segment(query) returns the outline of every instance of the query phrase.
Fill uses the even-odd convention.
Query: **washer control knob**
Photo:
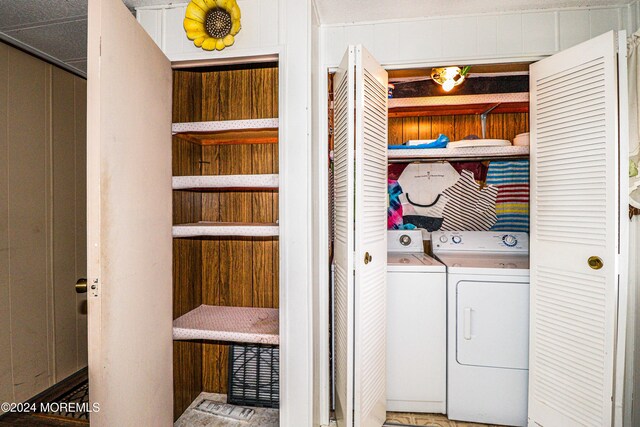
[[[412,240],[410,236],[405,234],[404,234],[400,236],[399,240],[401,245],[406,246],[410,245]]]
[[[458,244],[462,242],[462,240],[461,236],[453,236],[452,238],[452,242],[456,244]]]
[[[508,234],[503,236],[502,240],[505,245],[509,247],[513,247],[517,245],[518,242],[516,237]]]
[[[441,235],[439,239],[441,241],[439,242],[445,243],[449,240],[448,239],[446,235]]]

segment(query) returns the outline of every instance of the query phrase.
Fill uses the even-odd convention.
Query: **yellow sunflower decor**
[[[194,41],[195,46],[200,47],[206,50],[221,50],[228,46],[234,45],[234,36],[241,30],[241,22],[240,24],[241,13],[236,0],[191,0],[187,7],[184,22],[184,27],[188,38]]]

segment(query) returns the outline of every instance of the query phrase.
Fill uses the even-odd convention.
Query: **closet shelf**
[[[208,236],[241,236],[252,237],[275,236],[279,236],[279,228],[278,224],[268,223],[221,222],[211,222],[201,221],[203,222],[174,225],[172,231],[173,238],[201,237]]]
[[[279,309],[268,308],[257,308],[202,305],[173,321],[173,340],[210,340],[279,345]]]
[[[217,121],[173,123],[172,128],[172,134],[194,143],[202,145],[233,144],[269,144],[278,142],[278,118],[260,119]]]
[[[481,147],[447,148],[423,149],[388,149],[388,161],[410,161],[423,159],[430,160],[455,160],[484,159],[488,160],[496,158],[512,158],[514,157],[521,158],[529,156],[529,146],[499,146],[495,147]]]
[[[279,179],[277,174],[260,174],[256,175],[213,175],[203,176],[199,175],[195,176],[174,176],[172,186],[174,190],[196,190],[231,189],[246,190],[257,189],[278,189],[279,185]]]
[[[390,118],[401,117],[436,116],[470,114],[481,114],[492,107],[497,106],[492,110],[492,114],[501,113],[529,113],[529,92],[521,93],[482,94],[472,95],[454,95],[406,98],[393,98],[388,101],[388,114]]]

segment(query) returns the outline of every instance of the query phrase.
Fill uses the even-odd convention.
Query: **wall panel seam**
[[[54,277],[53,254],[53,145],[53,68],[49,63],[45,67],[45,116],[47,120],[45,127],[45,140],[46,144],[45,153],[45,204],[46,262],[47,262],[45,279],[46,295],[47,322],[48,356],[49,375],[48,382],[50,386],[57,382],[56,356],[56,348],[55,341],[56,337],[55,318],[55,298],[53,280]]]

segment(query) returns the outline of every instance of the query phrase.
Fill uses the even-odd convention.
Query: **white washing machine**
[[[447,266],[448,309],[447,394],[447,414],[450,419],[495,424],[523,426],[527,424],[528,355],[529,327],[529,276],[528,237],[527,233],[492,232],[435,232],[431,236],[434,255]]]
[[[424,253],[422,234],[421,230],[389,230],[388,237],[387,324],[387,411],[445,413],[446,409],[446,269],[444,265]]]

